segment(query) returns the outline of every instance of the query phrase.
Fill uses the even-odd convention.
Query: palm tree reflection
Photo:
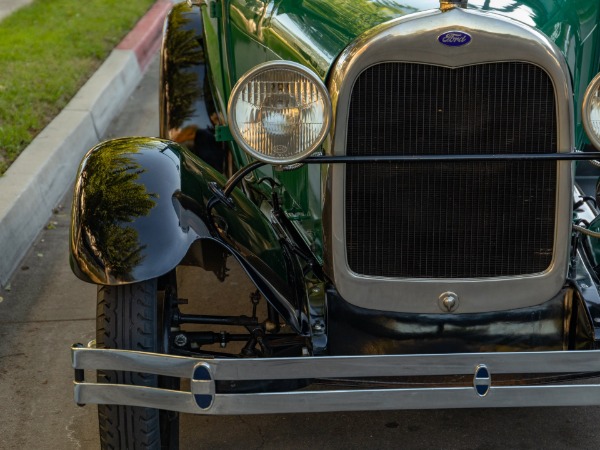
[[[87,162],[80,181],[85,188],[81,200],[81,212],[82,233],[86,248],[93,258],[95,264],[103,269],[107,280],[111,277],[124,280],[130,279],[132,269],[139,265],[145,257],[142,253],[146,246],[139,243],[138,231],[132,226],[126,225],[143,216],[147,216],[156,203],[157,194],[148,193],[144,185],[136,182],[144,171],[131,155],[139,150],[128,145],[127,139],[114,142],[91,155]]]
[[[164,55],[163,80],[168,98],[167,107],[167,122],[170,132],[173,133],[180,129],[195,113],[195,102],[204,96],[200,88],[198,68],[203,68],[205,55],[202,47],[197,40],[197,31],[190,24],[189,10],[183,2],[175,6],[171,13],[171,20],[169,32],[170,38],[165,41]]]

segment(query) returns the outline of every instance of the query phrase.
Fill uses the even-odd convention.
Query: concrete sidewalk
[[[137,86],[147,65],[160,46],[164,18],[173,4],[172,0],[158,0],[154,5],[116,49],[112,51],[108,58],[65,108],[30,144],[0,179],[0,285],[6,285],[15,269],[35,238],[48,222],[55,207],[74,181],[78,166],[85,153],[101,139],[111,121],[122,108],[125,101]],[[0,0],[0,11],[12,11],[31,2],[33,0]]]
[[[34,0],[0,0],[0,20],[1,20],[11,14],[18,9],[19,9],[32,3]]]

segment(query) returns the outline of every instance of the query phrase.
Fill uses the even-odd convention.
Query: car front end
[[[267,302],[267,318],[252,317],[181,314],[175,293],[168,308],[161,352],[92,344],[72,347],[76,402],[134,406],[200,414],[245,414],[329,411],[579,405],[600,405],[600,362],[599,223],[596,199],[577,184],[575,161],[600,159],[590,144],[600,146],[600,65],[589,62],[600,53],[596,23],[600,17],[600,7],[573,2],[576,13],[555,2],[537,14],[530,2],[517,2],[505,11],[491,2],[442,1],[426,11],[398,4],[340,30],[330,25],[336,15],[323,13],[323,29],[310,22],[318,14],[308,6],[264,4],[264,9],[246,10],[240,2],[200,2],[204,21],[202,75],[214,104],[207,127],[217,148],[229,148],[230,156],[215,170],[192,148],[164,139],[131,139],[97,146],[84,160],[76,191],[71,247],[73,266],[78,277],[102,285],[127,285],[165,276],[178,264],[198,265],[224,279],[225,254],[238,262]],[[115,175],[135,169],[152,203],[140,219],[121,220],[110,225],[139,232],[138,259],[120,272],[98,243],[103,233],[84,214],[91,195],[90,180],[101,162]],[[185,380],[183,389],[154,385],[86,382],[85,370],[127,371]],[[245,327],[245,336],[187,329],[185,324]],[[173,120],[165,106],[161,135],[171,139],[189,123]],[[203,349],[205,345],[246,342],[241,352],[227,356]],[[209,40],[216,24],[233,24],[216,48]],[[577,33],[560,28],[579,14]],[[266,60],[253,65],[245,55],[251,49]],[[342,47],[339,43],[356,29],[360,31]],[[176,72],[166,60],[163,77]],[[227,164],[233,169],[227,177],[218,172]],[[161,239],[158,249],[149,230]],[[115,151],[108,163],[101,158]]]

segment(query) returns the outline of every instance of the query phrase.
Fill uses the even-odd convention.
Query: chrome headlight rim
[[[594,94],[594,92],[600,91],[600,73],[598,73],[591,81],[586,89],[583,99],[581,113],[582,111],[582,121],[585,132],[593,146],[600,151],[600,134],[595,134],[591,120],[590,110],[591,106],[590,101]]]
[[[292,61],[284,60],[275,60],[262,63],[255,66],[247,72],[240,78],[232,89],[230,95],[227,108],[227,118],[229,129],[234,140],[245,152],[254,158],[259,161],[278,166],[289,166],[296,163],[300,163],[314,152],[321,146],[330,130],[332,119],[332,109],[331,100],[328,90],[323,82],[312,70],[301,64]],[[249,81],[264,72],[275,70],[277,69],[290,71],[298,73],[307,78],[317,89],[321,95],[325,108],[323,120],[323,125],[321,131],[313,144],[303,151],[292,157],[286,158],[275,158],[267,155],[256,150],[246,142],[241,133],[234,116],[235,112],[235,104],[240,94]]]

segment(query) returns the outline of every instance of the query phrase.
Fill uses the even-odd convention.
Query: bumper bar
[[[190,379],[190,391],[178,391],[140,386],[88,383],[78,376],[75,382],[75,401],[80,404],[91,403],[142,406],[198,414],[222,415],[370,410],[419,409],[600,405],[600,384],[557,384],[529,386],[494,386],[492,376],[500,374],[529,374],[586,373],[592,376],[600,376],[600,351],[453,354],[283,358],[265,359],[204,359],[147,353],[132,351],[72,347],[73,366],[77,374],[84,370],[119,370],[148,373]],[[473,385],[469,387],[426,387],[387,389],[307,390],[245,394],[222,394],[215,391],[215,381],[237,380],[292,379],[370,377],[435,376],[440,375],[473,375]]]

